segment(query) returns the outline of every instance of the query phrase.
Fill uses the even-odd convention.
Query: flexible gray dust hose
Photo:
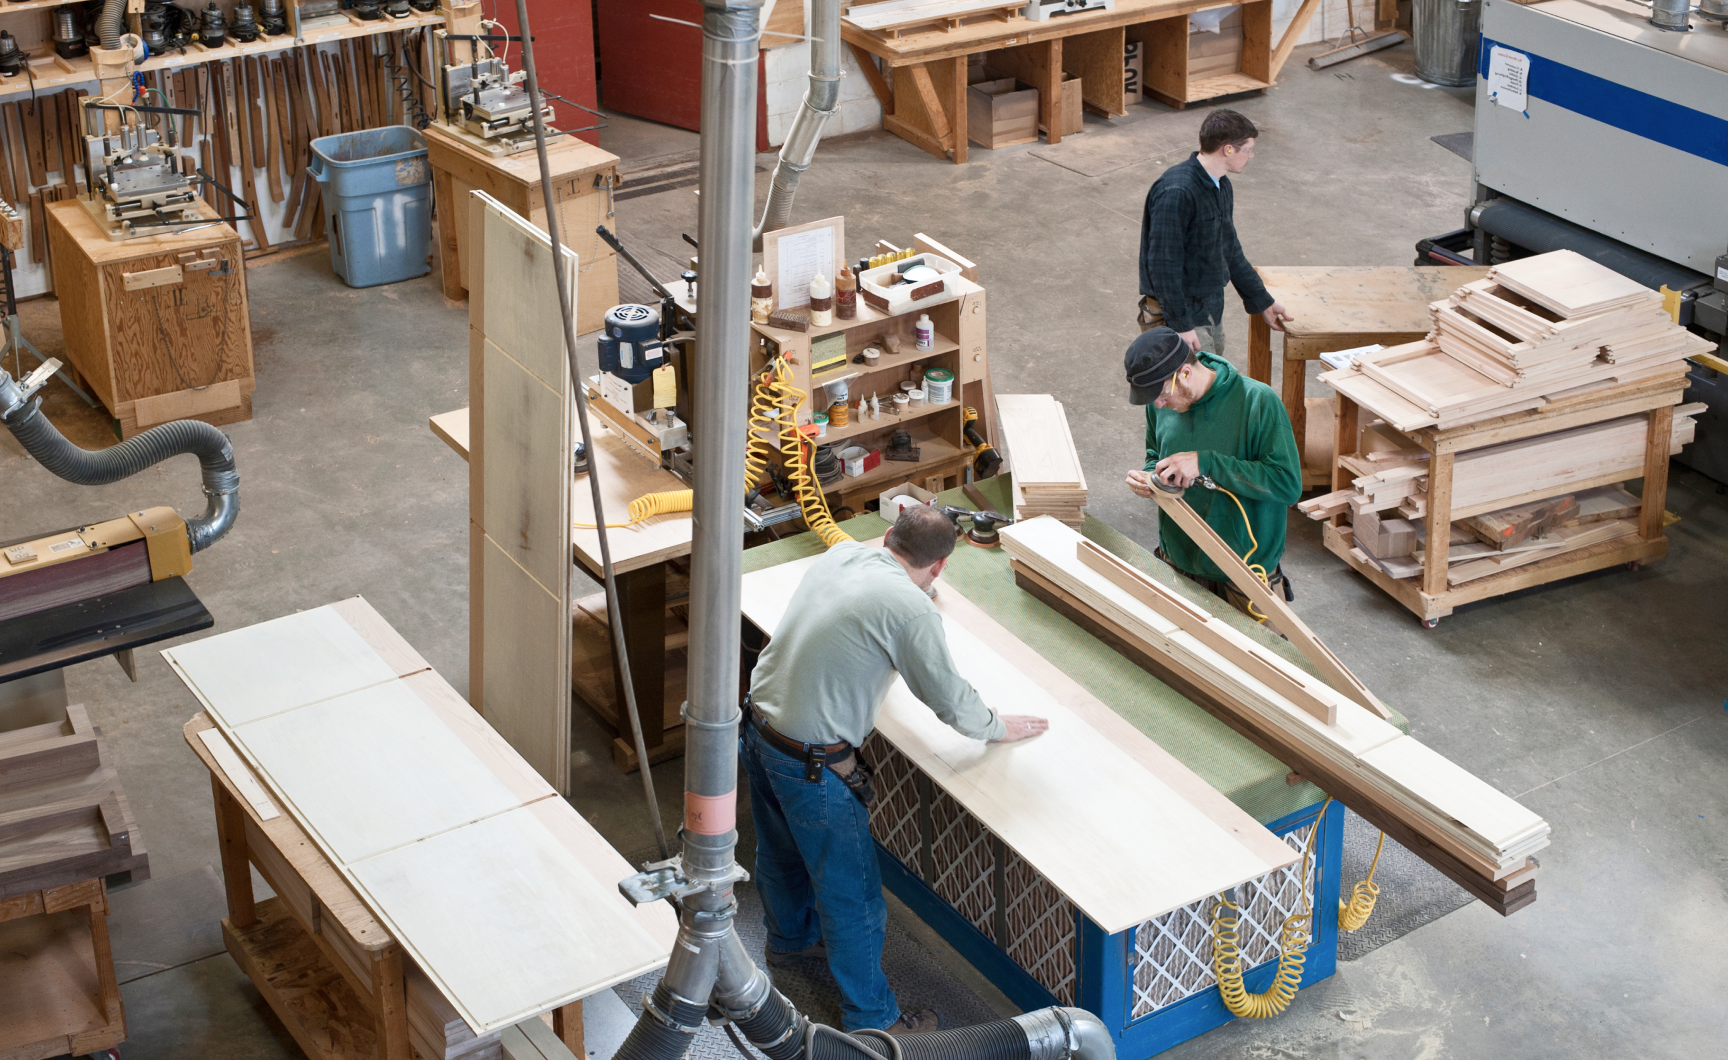
[[[101,46],[106,49],[113,49],[121,47],[121,42],[124,31],[124,16],[126,8],[126,0],[105,0],[98,22],[98,33]]]
[[[191,455],[199,458],[207,504],[204,516],[186,520],[191,552],[199,552],[219,540],[232,526],[239,511],[239,479],[229,438],[215,427],[198,420],[182,420],[159,425],[104,450],[88,451],[67,440],[41,413],[39,399],[25,400],[12,376],[0,370],[0,419],[27,452],[48,470],[62,478],[80,485],[103,485],[118,481],[174,456]]]
[[[760,250],[763,232],[780,230],[788,225],[794,200],[802,175],[811,165],[826,122],[837,111],[840,82],[840,0],[814,0],[811,9],[811,64],[808,87],[799,111],[779,153],[762,219],[753,232],[753,245]]]

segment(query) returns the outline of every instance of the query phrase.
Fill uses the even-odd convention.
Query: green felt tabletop
[[[1015,583],[1004,549],[975,547],[962,540],[941,579],[955,589],[1259,821],[1266,824],[1322,800],[1325,794],[1309,782],[1287,785],[1288,768],[1186,698],[1019,587]],[[1085,536],[1311,673],[1313,668],[1293,646],[1183,578],[1147,550],[1104,523],[1088,515],[1081,533]],[[803,533],[745,551],[743,559],[745,573],[820,553],[824,548],[814,533]],[[840,526],[855,539],[867,541],[884,535],[890,524],[873,513],[841,522]],[[976,484],[998,510],[1010,511],[1008,476],[999,476]],[[959,488],[939,495],[939,503],[974,507]],[[1394,723],[1407,731],[1407,721],[1395,714]]]

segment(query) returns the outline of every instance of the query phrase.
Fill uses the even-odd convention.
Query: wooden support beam
[[[884,116],[892,115],[894,111],[894,95],[877,63],[874,55],[855,44],[847,44],[862,70],[867,81],[881,104]]]
[[[1289,57],[1302,33],[1320,5],[1320,0],[1305,0],[1286,29],[1271,57],[1266,80],[1275,83],[1282,67]]]

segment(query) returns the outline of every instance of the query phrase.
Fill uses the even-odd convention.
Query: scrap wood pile
[[[997,400],[998,424],[1004,459],[1012,472],[1013,516],[1017,519],[1027,519],[1049,514],[1076,530],[1082,525],[1087,497],[1087,486],[1062,405],[1048,394],[998,395]]]
[[[1597,487],[1604,477],[1636,478],[1643,471],[1647,418],[1637,415],[1460,453],[1454,458],[1448,581],[1451,586],[1638,532],[1639,500],[1616,483]],[[1426,513],[1429,454],[1382,422],[1364,427],[1361,444],[1366,452],[1340,457],[1340,465],[1358,474],[1351,487],[1298,503],[1298,510],[1318,521],[1348,512],[1353,530],[1353,556],[1399,579],[1417,576],[1424,568],[1425,533],[1420,521]],[[1670,454],[1691,442],[1702,403],[1677,407],[1673,420]],[[1531,502],[1520,498],[1554,491],[1577,482],[1579,491]]]
[[[1318,377],[1401,432],[1434,426],[1442,430],[1542,407],[1555,400],[1615,386],[1672,380],[1676,389],[1685,387],[1686,358],[1714,347],[1671,321],[1658,294],[1572,251],[1561,250],[1496,266],[1485,279],[1463,286],[1446,301],[1430,305],[1436,327],[1425,339],[1358,356],[1349,367],[1324,373]]]
[[[1533,854],[1548,845],[1549,825],[1534,813],[1352,699],[1166,587],[1051,520],[1033,520],[1002,529],[1001,537],[1018,577],[1058,596],[1108,634],[1107,641],[1127,648],[1141,665],[1166,667],[1197,692],[1192,699],[1441,870],[1499,912],[1509,913],[1535,899]]]

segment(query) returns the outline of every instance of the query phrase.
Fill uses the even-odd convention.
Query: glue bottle
[[[934,332],[933,325],[927,314],[921,314],[914,327],[915,349],[922,351],[932,350],[934,343]]]

